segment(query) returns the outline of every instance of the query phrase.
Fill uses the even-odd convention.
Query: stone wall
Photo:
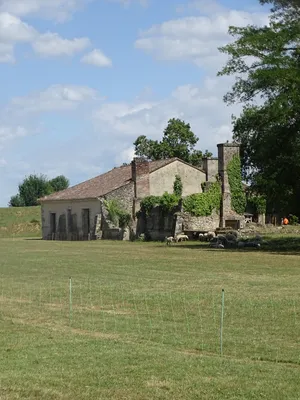
[[[191,215],[187,213],[181,213],[177,216],[182,218],[182,230],[187,232],[188,230],[189,232],[196,231],[202,232],[213,231],[219,227],[220,221],[220,217],[216,212],[209,216],[204,216],[196,217]]]

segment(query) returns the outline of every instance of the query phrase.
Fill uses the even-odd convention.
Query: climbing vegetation
[[[235,155],[229,163],[228,162],[227,171],[231,194],[231,206],[234,211],[238,214],[242,214],[245,212],[246,204],[246,196],[245,192],[243,188],[242,180],[241,163],[239,156]]]
[[[171,194],[166,192],[161,196],[148,196],[144,198],[141,202],[141,210],[144,214],[149,215],[151,211],[154,207],[160,206],[163,212],[167,213],[171,211],[176,207],[178,206],[180,199],[181,198],[174,193]]]
[[[218,181],[215,182],[210,184],[210,185],[206,192],[202,193],[194,194],[186,197],[183,201],[183,210],[195,216],[210,216],[214,210],[218,211],[220,210],[222,194],[221,191],[221,183]]]

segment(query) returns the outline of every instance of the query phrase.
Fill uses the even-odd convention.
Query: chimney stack
[[[140,201],[145,197],[150,195],[150,181],[149,176],[150,172],[149,167],[149,162],[143,158],[139,157],[135,157],[131,163],[132,177],[134,184],[134,196],[136,200]]]

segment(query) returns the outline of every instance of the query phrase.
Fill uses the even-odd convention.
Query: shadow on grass
[[[176,249],[185,248],[197,250],[213,251],[232,252],[240,252],[244,253],[255,252],[265,252],[281,254],[288,255],[300,255],[300,236],[273,237],[269,236],[264,238],[260,248],[239,248],[241,249],[234,248],[218,249],[210,248],[208,243],[190,242],[186,242],[171,246]]]

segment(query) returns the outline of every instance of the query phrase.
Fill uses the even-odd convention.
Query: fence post
[[[223,288],[222,291],[222,297],[221,310],[221,314],[220,331],[220,351],[221,357],[223,354],[223,332],[224,314],[224,307],[225,293]]]
[[[69,277],[69,322],[71,326],[72,318],[72,277]]]

